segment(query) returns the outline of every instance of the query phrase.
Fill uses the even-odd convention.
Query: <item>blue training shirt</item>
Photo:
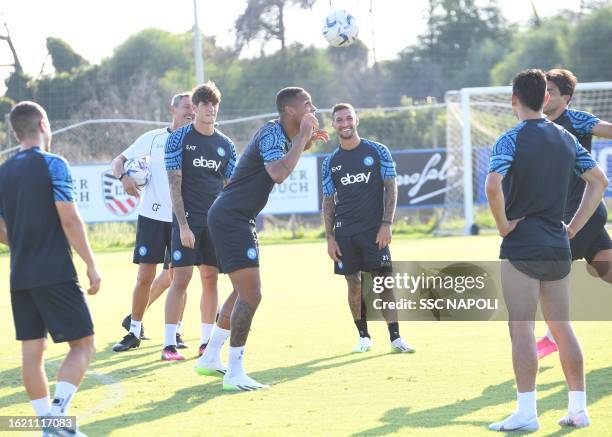
[[[580,175],[597,164],[587,150],[581,146],[577,139],[562,127],[545,119],[524,120],[501,136],[493,147],[490,161],[489,172],[495,172],[505,176],[502,183],[505,199],[505,206],[508,219],[526,218],[518,224],[515,230],[503,239],[501,257],[511,259],[519,250],[513,248],[538,246],[542,247],[569,248],[569,240],[562,221],[566,203],[570,178],[575,174]]]
[[[69,165],[63,157],[43,151],[37,147],[31,149],[20,151],[0,166],[0,214],[6,224],[10,250],[10,289],[14,291],[57,284],[78,278],[72,260],[72,253],[67,239],[62,228],[55,202],[73,202],[75,198],[71,173]]]
[[[350,236],[380,226],[384,210],[384,179],[396,178],[396,171],[395,164],[388,149],[385,145],[363,138],[360,143],[355,149],[347,150],[340,147],[326,157],[322,165],[322,187],[324,196],[335,196],[335,216],[334,231],[336,236]]]
[[[592,133],[593,127],[599,123],[600,119],[593,115],[587,112],[570,109],[566,109],[558,118],[552,121],[555,123],[562,126],[576,137],[580,143],[587,151],[591,152],[592,144]],[[564,220],[568,222],[572,219],[580,204],[585,187],[585,182],[577,176],[573,175],[570,181],[570,185]]]
[[[291,142],[278,119],[267,123],[258,130],[246,148],[237,165],[234,174],[215,203],[215,207],[222,208],[226,211],[240,215],[247,219],[254,219],[265,206],[274,185],[273,181],[265,168],[266,164],[283,158],[288,151]]]
[[[198,132],[193,125],[189,124],[178,129],[169,136],[166,143],[165,156],[165,165],[167,170],[182,170],[182,185],[181,189],[185,210],[188,215],[202,224],[206,224],[206,216],[210,207],[223,188],[223,180],[230,179],[234,171],[237,157],[235,144],[228,137],[216,129],[212,135],[205,135]]]

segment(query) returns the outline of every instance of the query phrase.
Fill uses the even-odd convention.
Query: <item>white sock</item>
[[[228,362],[227,371],[227,376],[230,377],[236,376],[245,373],[243,367],[243,359],[245,348],[244,346],[240,347],[235,347],[229,346]]]
[[[586,391],[568,391],[568,398],[569,399],[568,406],[568,411],[571,415],[582,411],[586,412],[587,408],[586,401]]]
[[[221,350],[225,342],[230,335],[231,331],[221,328],[215,324],[212,331],[209,341],[204,353],[200,359],[202,363],[207,362],[215,362],[221,360],[220,356]]]
[[[142,322],[132,319],[130,325],[130,331],[128,331],[138,338],[140,338]]]
[[[556,344],[556,342],[549,328],[546,333],[546,337],[551,341]]]
[[[181,332],[182,324],[182,320],[179,320],[178,324],[177,325],[176,333],[180,333]]]
[[[205,344],[209,342],[211,337],[211,334],[214,324],[208,323],[201,323],[201,340],[200,344]]]
[[[68,382],[63,381],[59,381],[56,386],[55,393],[51,407],[49,413],[52,416],[66,416],[69,405],[77,389],[77,387],[72,384]]]
[[[176,336],[178,325],[176,324],[165,324],[164,343],[164,347],[172,345],[172,346],[176,346]]]
[[[51,404],[49,396],[37,399],[29,400],[35,412],[36,416],[41,417],[46,415],[50,412]]]
[[[517,391],[518,411],[517,409],[518,414],[527,419],[537,416],[536,397],[536,391],[529,392],[525,392],[521,393]]]

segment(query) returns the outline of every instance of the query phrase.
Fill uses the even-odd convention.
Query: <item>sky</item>
[[[46,37],[51,36],[62,38],[78,53],[93,63],[98,63],[103,59],[112,55],[113,49],[133,34],[145,28],[153,27],[175,32],[184,32],[192,27],[194,15],[192,0],[0,0],[0,20],[7,23],[20,60],[26,72],[36,77],[40,73],[47,54],[45,46]],[[393,59],[403,48],[415,41],[425,28],[424,14],[428,0],[331,0],[332,8],[349,10],[359,21],[360,37],[370,48],[374,47],[377,60]],[[246,0],[198,0],[198,19],[203,35],[216,37],[221,46],[232,46],[234,40],[233,27],[235,20],[245,8]],[[305,45],[326,46],[321,30],[326,15],[331,11],[330,0],[318,0],[311,10],[296,9],[289,12],[287,19],[287,31],[289,43],[298,41]],[[529,0],[498,0],[503,14],[512,22],[525,23],[531,16],[532,12]],[[534,0],[540,16],[545,17],[564,9],[578,10],[581,0]],[[12,57],[5,41],[0,41],[0,64],[12,63]],[[259,53],[259,44],[251,44],[246,55]],[[0,67],[0,78],[5,78],[12,70],[7,67]],[[0,32],[3,36],[6,32],[2,24]],[[374,12],[369,12],[371,2]]]

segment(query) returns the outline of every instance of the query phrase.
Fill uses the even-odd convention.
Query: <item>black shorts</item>
[[[571,269],[571,251],[567,248],[544,246],[537,246],[502,246],[500,253],[500,259],[508,259],[516,269],[530,277],[542,281],[556,281],[562,279],[570,273]]]
[[[216,267],[218,266],[217,257],[208,226],[205,225],[205,218],[197,220],[188,217],[189,226],[195,237],[195,245],[193,249],[182,246],[180,238],[180,231],[178,223],[175,219],[172,224],[172,234],[171,255],[172,267],[180,267],[206,265]]]
[[[165,262],[166,253],[170,251],[171,245],[171,237],[172,223],[152,219],[144,216],[138,215],[136,242],[133,257],[133,263],[138,264],[142,263],[151,264],[159,264]]]
[[[367,272],[379,272],[383,273],[392,271],[391,256],[389,246],[379,249],[376,239],[378,228],[373,228],[364,232],[350,236],[336,236],[335,239],[339,246],[342,255],[339,262],[334,262],[334,273],[341,275],[351,275],[362,271]]]
[[[570,242],[572,256],[572,260],[576,260],[585,258],[588,263],[592,263],[593,259],[598,252],[604,250],[612,249],[612,241],[605,227],[607,219],[607,210],[602,202],[586,224]]]
[[[208,213],[208,226],[211,232],[217,255],[220,271],[224,273],[229,273],[246,268],[259,268],[259,248],[255,220],[246,217],[236,213],[226,211],[214,204]]]
[[[83,293],[77,281],[69,281],[64,283],[28,289],[11,291],[11,301],[17,340],[21,341],[45,338],[49,332],[55,343],[77,340],[94,334],[92,319]]]

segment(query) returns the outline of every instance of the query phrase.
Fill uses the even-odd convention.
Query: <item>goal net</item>
[[[479,228],[495,226],[491,216],[488,212],[484,187],[484,182],[487,174],[490,149],[501,134],[518,123],[512,112],[510,101],[511,95],[511,87],[498,87],[466,88],[459,91],[449,91],[445,97],[447,114],[446,121],[446,148],[453,172],[449,172],[443,215],[438,231],[440,233],[475,233]],[[603,120],[612,120],[612,82],[579,83],[570,104],[570,108],[586,111],[594,114]],[[612,175],[612,142],[593,137],[593,154],[607,173]],[[612,195],[609,189],[607,195]]]

